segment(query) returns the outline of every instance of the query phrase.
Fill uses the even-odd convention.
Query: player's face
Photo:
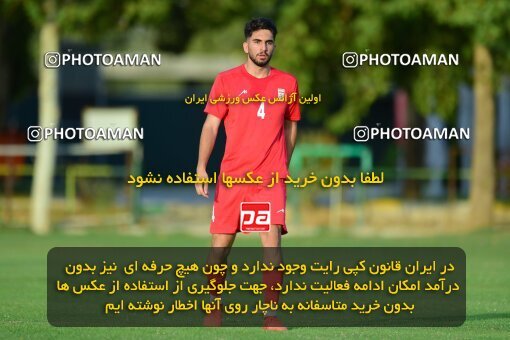
[[[253,32],[252,35],[243,44],[244,52],[247,53],[251,61],[258,66],[262,67],[268,64],[272,56],[275,47],[273,35],[270,30],[263,29]]]

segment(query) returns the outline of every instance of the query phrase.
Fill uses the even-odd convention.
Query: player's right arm
[[[221,119],[211,114],[208,114],[203,126],[200,139],[198,160],[197,167],[196,171],[199,178],[203,178],[207,179],[208,175],[206,170],[208,161],[213,150],[217,135],[219,127],[221,123]],[[195,186],[197,194],[204,197],[208,198],[208,183],[196,183]]]

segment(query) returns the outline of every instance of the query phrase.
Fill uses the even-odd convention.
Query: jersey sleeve
[[[205,113],[214,115],[220,119],[224,118],[228,112],[228,107],[226,103],[222,101],[215,102],[220,96],[227,97],[223,82],[221,75],[218,75],[215,80],[211,89],[206,106],[204,110]]]
[[[297,99],[287,106],[287,109],[285,115],[285,119],[288,120],[294,121],[298,121],[302,118],[301,117],[299,102],[299,92],[297,80],[295,80],[292,92],[293,92],[297,93],[296,94],[295,98]]]

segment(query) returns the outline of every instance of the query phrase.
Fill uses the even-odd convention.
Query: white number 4
[[[260,106],[257,112],[257,117],[261,117],[259,118],[263,119],[265,118],[264,103],[265,102],[261,102]]]

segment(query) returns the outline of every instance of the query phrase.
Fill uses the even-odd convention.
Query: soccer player
[[[261,243],[264,248],[264,261],[271,262],[277,267],[281,260],[281,235],[287,233],[285,218],[286,190],[284,180],[288,173],[288,167],[296,141],[297,123],[300,119],[300,110],[298,100],[298,85],[295,77],[269,66],[275,48],[276,26],[270,19],[259,18],[250,20],[245,26],[243,48],[247,56],[246,62],[238,67],[219,73],[214,82],[204,111],[207,115],[201,132],[197,170],[198,178],[208,178],[206,167],[213,148],[221,121],[223,120],[227,138],[225,151],[221,166],[215,193],[210,230],[212,237],[212,249],[207,263],[225,263],[236,235],[240,230],[240,207],[242,202],[270,202],[270,227],[268,232],[260,232]],[[262,184],[235,184],[229,188],[221,180],[223,173],[235,177],[244,177],[247,172],[253,172],[253,178],[260,176],[264,179]],[[264,328],[270,330],[283,330],[287,329],[275,315],[269,311],[264,316]],[[274,271],[263,272],[263,281],[269,287],[282,282],[282,272]],[[203,324],[209,326],[221,326],[221,311],[209,314]],[[279,291],[269,289],[265,290],[264,299],[266,303],[274,302],[278,303]],[[209,198],[208,184],[196,184],[196,194]],[[209,275],[209,282],[224,283],[225,275]],[[271,178],[276,172],[281,180],[270,187]],[[240,102],[216,100],[220,98],[234,98],[239,96]],[[249,101],[249,98],[283,99],[281,100]],[[211,300],[220,298],[216,292],[211,292]],[[294,95],[295,100],[282,100]]]

